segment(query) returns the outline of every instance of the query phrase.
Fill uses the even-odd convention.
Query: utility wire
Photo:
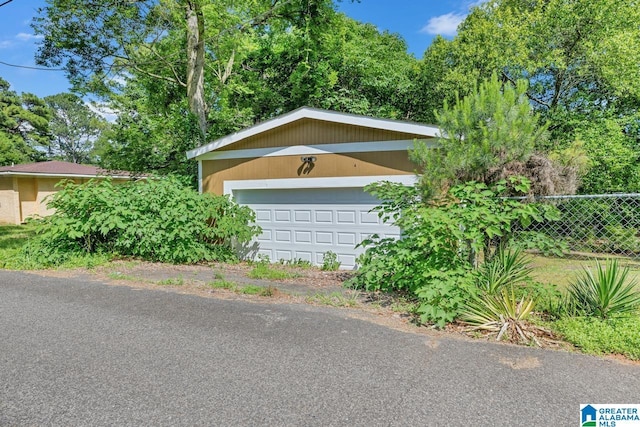
[[[13,64],[7,63],[3,61],[0,61],[0,64],[7,66],[18,68],[29,69],[33,70],[46,71],[65,71],[64,69],[60,68],[50,68],[40,67],[28,66]],[[9,0],[12,1],[14,0]]]
[[[7,4],[12,2],[14,0],[8,0],[4,1],[4,2],[0,4],[0,7],[5,6]]]

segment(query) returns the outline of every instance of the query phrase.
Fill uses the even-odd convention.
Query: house
[[[93,178],[110,176],[115,180],[124,180],[131,179],[131,175],[126,172],[118,172],[111,174],[95,166],[83,165],[59,161],[43,162],[0,167],[0,223],[20,224],[30,217],[46,216],[53,212],[47,208],[45,198],[59,190],[55,185],[63,179],[69,179],[81,184]]]
[[[370,183],[386,180],[410,185],[415,182],[415,166],[409,159],[407,150],[412,147],[416,139],[427,140],[439,134],[437,127],[409,122],[375,118],[304,107],[222,138],[187,152],[187,158],[197,160],[200,192],[231,195],[239,203],[250,207],[256,212],[256,221],[263,231],[255,242],[254,253],[267,255],[273,261],[302,259],[320,265],[327,250],[334,252],[344,268],[353,268],[362,249],[354,247],[371,234],[395,238],[400,234],[397,228],[383,224],[376,214],[369,211],[380,202],[362,189]]]

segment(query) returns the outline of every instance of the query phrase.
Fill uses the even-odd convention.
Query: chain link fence
[[[548,221],[532,224],[526,231],[534,231],[542,233],[553,239],[564,243],[570,252],[574,252],[609,255],[613,254],[640,259],[640,194],[609,194],[603,195],[550,196],[537,198],[536,201],[555,205],[560,212],[560,221]]]

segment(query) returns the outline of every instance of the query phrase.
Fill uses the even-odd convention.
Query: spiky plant
[[[498,294],[504,287],[524,282],[529,276],[533,270],[530,266],[530,259],[523,255],[520,249],[510,251],[502,249],[499,249],[491,260],[483,264],[476,273],[476,282],[479,288],[484,292],[490,294]]]
[[[513,286],[508,286],[493,294],[485,293],[474,297],[460,315],[459,320],[468,325],[468,331],[485,331],[491,334],[496,334],[496,340],[506,339],[511,342],[522,343],[533,343],[541,345],[536,335],[549,335],[549,331],[534,325],[528,321],[534,309],[536,302],[534,298],[525,295],[518,299],[515,294]]]
[[[571,299],[578,309],[586,315],[605,319],[615,316],[632,314],[640,308],[640,291],[636,290],[636,280],[627,281],[629,267],[622,268],[616,259],[606,261],[605,267],[596,261],[595,275],[590,269],[584,268],[581,274],[570,284],[569,293]]]

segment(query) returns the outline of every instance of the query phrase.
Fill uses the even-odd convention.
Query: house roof
[[[69,162],[57,161],[48,161],[44,162],[31,163],[0,167],[0,176],[12,175],[27,176],[64,177],[85,177],[108,176],[115,178],[130,178],[133,174],[123,171],[109,171],[95,166],[78,164]]]
[[[374,118],[372,117],[306,107],[303,107],[290,112],[221,138],[187,152],[187,158],[191,159],[232,144],[250,137],[302,119],[309,119],[320,120],[335,123],[366,127],[383,130],[414,134],[429,137],[435,137],[439,135],[439,130],[437,126],[397,120]]]

